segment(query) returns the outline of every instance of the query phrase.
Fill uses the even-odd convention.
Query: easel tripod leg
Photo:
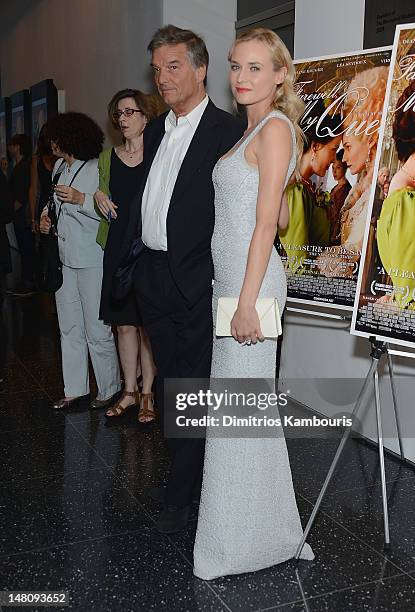
[[[394,411],[398,437],[399,446],[401,459],[405,459],[402,440],[400,424],[398,413],[397,402],[397,394],[396,390],[394,374],[392,358],[387,350],[387,357],[389,373],[391,385],[392,394]]]
[[[388,511],[386,480],[385,470],[384,453],[383,438],[382,419],[380,403],[379,383],[377,370],[375,370],[374,375],[375,404],[376,408],[377,431],[378,435],[378,442],[380,467],[382,494],[384,525],[385,543],[385,547],[390,547],[390,541]]]
[[[307,524],[304,530],[303,536],[297,549],[294,559],[298,561],[307,538],[312,527],[320,506],[339,460],[344,447],[350,435],[352,427],[347,427],[344,432],[343,436],[337,450],[317,500]],[[372,357],[372,362],[364,383],[358,397],[354,408],[351,414],[352,422],[359,411],[362,401],[368,387],[372,380],[373,375],[377,369],[379,361],[379,357]]]

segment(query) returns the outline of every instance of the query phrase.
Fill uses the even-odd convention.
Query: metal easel
[[[385,548],[389,548],[390,542],[389,524],[384,455],[383,435],[378,373],[378,369],[381,358],[386,354],[391,385],[395,419],[397,430],[401,460],[405,461],[400,425],[397,407],[397,397],[392,360],[393,355],[415,358],[415,354],[391,349],[388,347],[387,343],[377,340],[375,336],[371,336],[369,340],[371,344],[371,364],[352,413],[352,425],[346,428],[326,477],[323,485],[303,534],[301,541],[298,547],[294,559],[298,561],[302,550],[316,517],[343,450],[352,430],[354,419],[357,415],[367,390],[373,379],[375,402],[379,456],[382,492],[383,515],[384,521]],[[346,317],[339,315],[330,315],[330,318],[346,319]],[[324,313],[312,313],[324,317]]]

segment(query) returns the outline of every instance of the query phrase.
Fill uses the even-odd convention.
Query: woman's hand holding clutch
[[[251,344],[256,344],[258,340],[263,342],[264,338],[262,333],[258,314],[255,306],[249,306],[239,305],[231,321],[231,327],[232,337],[240,343]]]

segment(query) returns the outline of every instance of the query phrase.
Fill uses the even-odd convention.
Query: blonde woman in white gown
[[[247,111],[248,127],[242,139],[216,164],[213,175],[215,190],[215,227],[212,244],[215,275],[213,302],[214,321],[219,297],[239,297],[238,307],[231,324],[233,338],[214,338],[212,369],[212,378],[250,378],[275,379],[276,340],[263,339],[255,304],[258,297],[276,297],[282,314],[286,298],[286,279],[281,259],[273,246],[278,224],[283,227],[288,221],[288,207],[283,195],[286,184],[294,172],[302,140],[297,123],[303,105],[293,92],[294,69],[287,49],[276,34],[263,28],[257,28],[245,33],[234,43],[229,55],[231,88],[237,102],[244,105]],[[272,438],[220,438],[207,435],[203,483],[198,524],[194,552],[194,574],[207,580],[226,575],[258,570],[292,558],[303,535],[295,497],[285,439],[280,428]],[[313,553],[306,543],[301,558],[312,559]]]

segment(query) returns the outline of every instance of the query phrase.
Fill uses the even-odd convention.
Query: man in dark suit
[[[150,124],[144,132],[144,179],[141,196],[141,217],[138,221],[143,247],[136,265],[134,280],[137,299],[151,343],[158,374],[158,409],[163,410],[164,378],[210,378],[213,330],[211,305],[213,269],[211,254],[211,240],[214,223],[214,191],[212,173],[214,165],[243,135],[243,123],[218,108],[208,98],[205,88],[209,56],[204,41],[192,32],[169,25],[157,31],[149,45],[155,80],[160,94],[171,109]],[[162,533],[173,533],[187,525],[190,504],[200,490],[205,440],[165,437],[172,461],[167,489],[152,492],[165,506],[156,525]]]

